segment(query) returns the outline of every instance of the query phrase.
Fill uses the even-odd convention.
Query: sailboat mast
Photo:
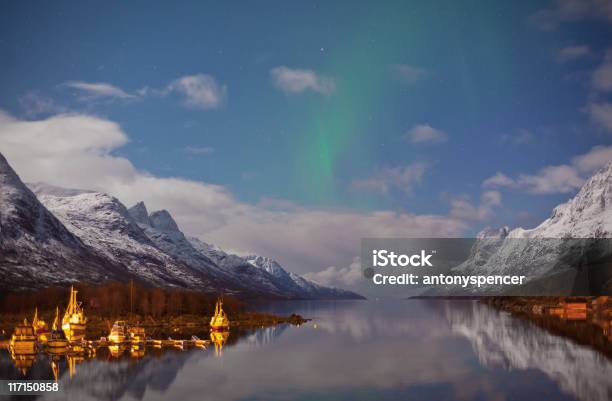
[[[54,331],[58,330],[59,318],[59,308],[60,307],[56,306],[56,313],[55,318],[53,322],[52,329]]]
[[[70,291],[69,302],[66,309],[65,313],[63,317],[63,321],[64,323],[67,322],[72,312],[73,298],[73,287],[71,287]]]

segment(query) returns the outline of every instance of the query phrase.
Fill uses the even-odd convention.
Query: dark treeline
[[[85,309],[86,314],[108,317],[126,315],[131,312],[138,315],[155,317],[174,316],[185,314],[204,315],[211,315],[214,311],[216,296],[196,291],[181,289],[166,289],[146,287],[138,284],[112,282],[102,285],[77,284],[74,288],[78,290],[77,297]],[[57,305],[62,312],[67,306],[69,295],[69,287],[51,287],[36,291],[4,293],[0,295],[0,313],[30,315],[36,306],[40,312],[54,311]],[[244,311],[244,304],[232,297],[225,296],[224,301],[224,308],[227,312],[236,313]]]

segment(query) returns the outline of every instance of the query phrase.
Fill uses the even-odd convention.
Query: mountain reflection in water
[[[223,355],[215,357],[215,349],[155,352],[148,350],[138,358],[130,358],[129,352],[118,358],[98,356],[79,363],[72,380],[65,368],[65,361],[60,361],[60,379],[64,393],[44,395],[40,399],[145,400],[179,399],[184,400],[329,400],[395,400],[574,400],[595,401],[612,399],[612,365],[609,359],[596,351],[565,338],[555,336],[532,324],[478,303],[467,301],[411,300],[397,301],[288,302],[264,305],[260,308],[280,313],[295,312],[315,320],[299,327],[280,325],[234,336],[223,348]],[[28,378],[53,378],[49,358],[39,354],[28,372]],[[20,374],[5,351],[0,354],[0,374],[2,378],[19,378]]]

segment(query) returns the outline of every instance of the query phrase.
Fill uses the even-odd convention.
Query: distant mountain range
[[[40,183],[25,185],[0,153],[0,273],[2,277],[0,288],[29,289],[80,282],[100,283],[109,280],[135,280],[155,286],[184,288],[254,298],[297,299],[354,299],[363,297],[350,291],[322,286],[285,270],[274,260],[260,256],[243,257],[226,253],[218,247],[184,235],[169,212],[165,210],[149,213],[144,203],[140,202],[128,209],[117,199],[107,194],[92,191],[60,188]]]

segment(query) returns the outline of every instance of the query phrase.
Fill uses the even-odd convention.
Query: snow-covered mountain
[[[47,187],[36,187],[38,199],[76,236],[112,263],[124,266],[127,271],[149,283],[157,285],[173,285],[190,288],[202,288],[211,290],[215,288],[209,285],[212,277],[203,276],[192,268],[178,261],[158,248],[154,244],[138,225],[119,200],[106,194],[95,192],[74,193],[69,191],[65,192],[66,196],[56,190],[47,191],[51,188]]]
[[[219,279],[225,282],[232,283],[231,287],[240,291],[253,293],[259,296],[271,296],[285,298],[297,298],[296,294],[289,289],[278,285],[277,281],[273,276],[250,265],[243,259],[234,255],[228,255],[219,249],[216,255],[208,255],[209,245],[196,239],[187,239],[169,212],[165,210],[157,211],[149,214],[143,201],[130,208],[129,212],[149,239],[162,251],[185,264],[203,272],[212,274]]]
[[[561,277],[555,284],[572,286],[576,284],[566,278],[587,274],[585,264],[600,266],[597,274],[603,274],[598,278],[600,289],[610,285],[605,282],[611,278],[609,270],[612,257],[612,190],[612,161],[607,166],[596,173],[586,182],[576,196],[567,202],[556,207],[549,218],[533,229],[517,228],[508,232],[507,227],[496,230],[485,229],[479,235],[468,260],[453,269],[456,274],[525,274],[530,282],[553,276]],[[554,290],[570,290],[573,288],[550,287]],[[591,282],[582,284],[591,286],[597,283]]]
[[[252,255],[245,258],[250,264],[263,270],[275,277],[277,281],[283,286],[290,289],[304,298],[352,298],[355,294],[351,292],[337,288],[322,286],[316,283],[294,273],[285,271],[280,264],[274,260],[266,257]]]
[[[583,186],[576,196],[565,203],[558,206],[554,209],[551,217],[535,228],[530,230],[519,228],[511,231],[507,237],[514,238],[612,238],[612,162],[609,162],[606,166],[591,177]]]
[[[227,253],[217,246],[203,242],[197,238],[191,237],[189,239],[196,249],[211,259],[219,266],[237,278],[246,277],[252,282],[258,283],[269,291],[281,294],[285,297],[303,299],[340,299],[363,298],[357,294],[342,289],[322,286],[292,272],[288,272],[276,261],[267,257],[252,255],[244,257]]]
[[[93,191],[60,188],[41,183],[25,185],[4,158],[0,154],[0,272],[3,276],[2,285],[14,288],[33,288],[78,281],[99,282],[111,279],[124,280],[133,278],[153,285],[170,286],[239,295],[247,297],[299,299],[310,298],[358,298],[357,294],[341,290],[322,287],[287,272],[271,259],[256,257],[245,258],[230,254],[194,238],[187,238],[169,212],[165,210],[149,213],[144,203],[140,202],[128,210],[119,200],[107,194]]]
[[[4,157],[0,153],[0,273],[2,277],[0,287],[23,288],[30,288],[34,286],[46,286],[61,282],[69,282],[83,280],[97,282],[122,276],[121,268],[116,264],[107,262],[72,233],[48,210],[39,201],[31,190],[26,187]]]

